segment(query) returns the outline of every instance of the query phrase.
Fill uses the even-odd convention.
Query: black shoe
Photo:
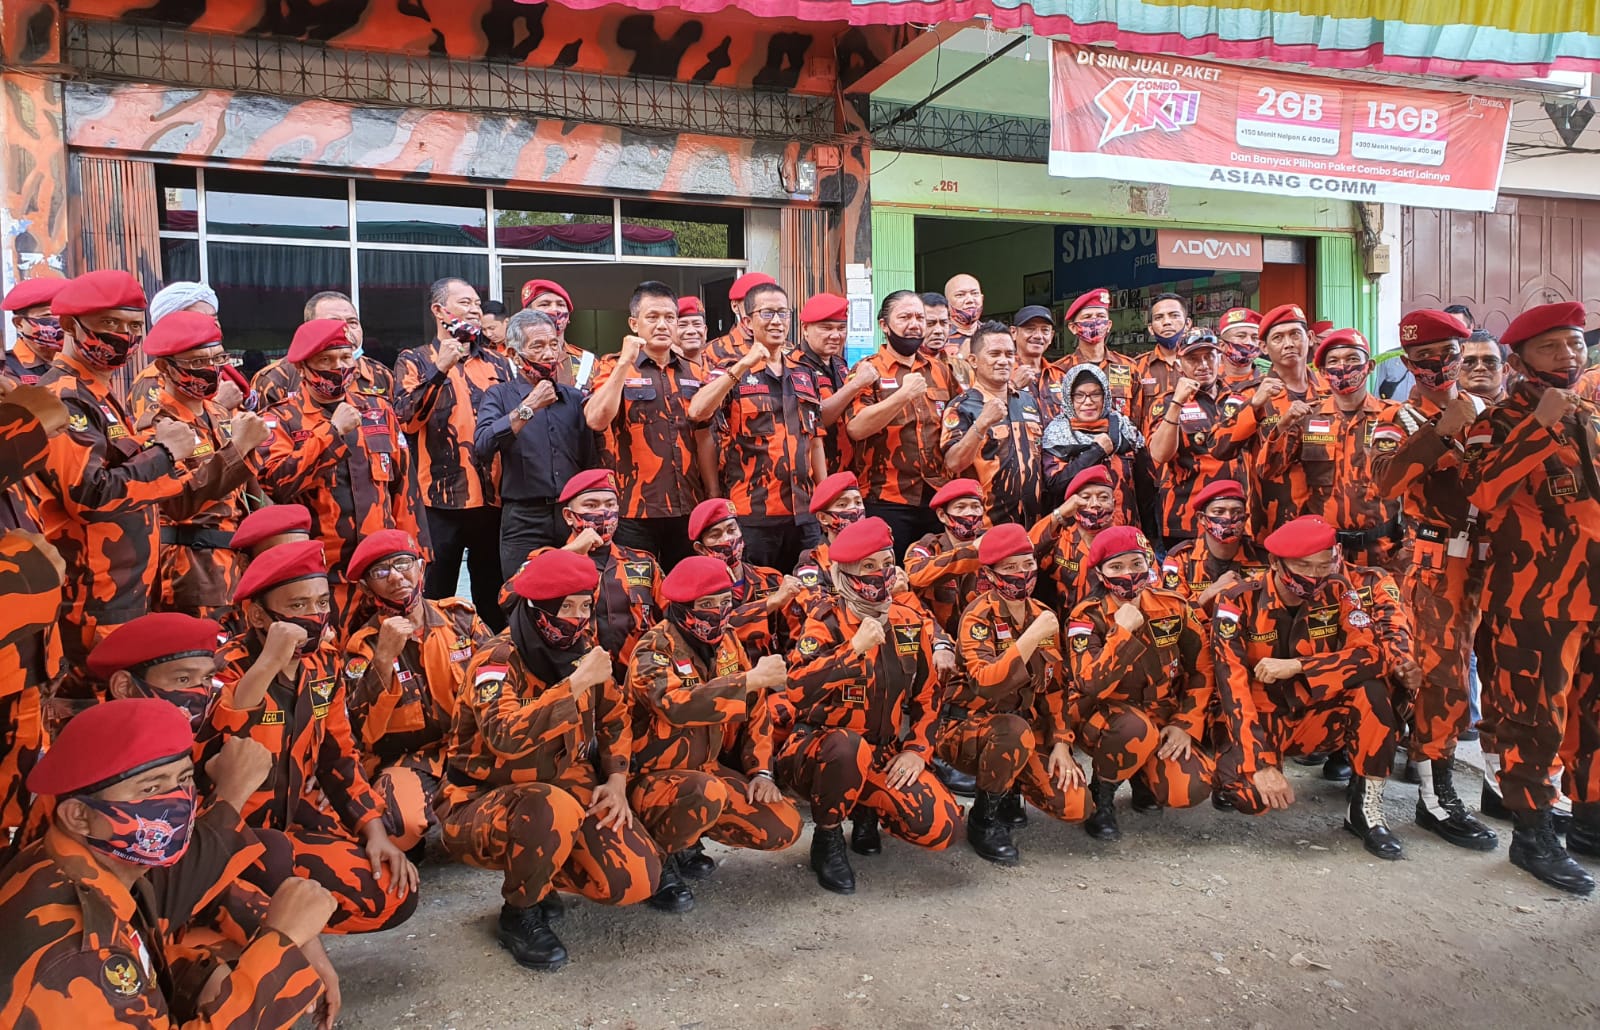
[[[1550,886],[1573,894],[1586,895],[1594,892],[1595,882],[1590,873],[1571,857],[1562,845],[1554,828],[1551,810],[1518,813],[1509,852],[1510,862]]]
[[[1572,813],[1558,810],[1552,810],[1552,825],[1556,835],[1564,837],[1569,834],[1573,820]]]
[[[1421,774],[1419,770],[1419,764],[1408,756],[1403,771],[1402,777],[1404,782],[1409,784],[1418,785],[1421,783]]]
[[[1347,754],[1343,750],[1329,755],[1323,764],[1322,777],[1326,780],[1333,782],[1347,782],[1351,780],[1353,773],[1353,769]]]
[[[1567,851],[1590,858],[1600,858],[1600,804],[1584,803],[1575,805],[1572,819],[1565,834]]]
[[[1450,758],[1425,762],[1418,765],[1420,786],[1415,819],[1419,826],[1434,833],[1452,845],[1474,851],[1492,851],[1498,846],[1498,835],[1469,812],[1453,785],[1453,763]]]
[[[716,869],[716,861],[706,854],[701,841],[697,841],[683,851],[676,853],[677,864],[680,874],[692,880],[704,880]]]
[[[1028,822],[1024,801],[1019,789],[1014,788],[998,796],[998,801],[993,811],[994,818],[1014,829],[1026,827]]]
[[[967,818],[967,837],[977,854],[986,860],[1003,865],[1016,865],[1019,860],[1019,852],[1011,837],[1011,828],[996,816],[1002,796],[979,791]]]
[[[566,913],[566,906],[559,893],[552,888],[539,902],[538,906],[547,922],[553,922],[562,918]]]
[[[1482,786],[1480,797],[1480,813],[1484,816],[1504,821],[1512,821],[1512,812],[1506,807],[1502,796],[1490,786],[1486,774],[1486,778]]]
[[[810,864],[821,886],[829,891],[843,895],[852,895],[856,888],[854,874],[849,862],[842,826],[827,828],[816,826],[813,831]]]
[[[965,773],[935,758],[932,763],[936,778],[952,793],[965,797],[975,797],[977,793],[976,777]]]
[[[1136,775],[1131,782],[1131,791],[1132,795],[1131,806],[1136,812],[1159,812],[1164,807],[1144,777]]]
[[[1212,807],[1219,811],[1231,812],[1238,810],[1232,794],[1221,789],[1215,789],[1212,794]]]
[[[858,805],[852,815],[852,830],[850,844],[851,849],[858,854],[869,856],[882,854],[882,843],[880,834],[878,813],[867,805]]]
[[[1321,764],[1330,757],[1329,753],[1321,753],[1319,752],[1293,757],[1292,760],[1296,765],[1307,767],[1315,766]]]
[[[1351,780],[1350,799],[1344,827],[1361,839],[1368,852],[1381,859],[1393,861],[1404,857],[1401,841],[1387,826],[1383,810],[1384,779],[1359,777]]]
[[[427,854],[427,840],[424,838],[405,852],[408,859],[415,866],[421,867],[425,862]]]
[[[647,904],[659,911],[675,914],[686,913],[694,908],[695,901],[691,889],[683,880],[678,869],[675,855],[668,855],[662,859],[660,878],[657,891],[648,899]]]
[[[1120,841],[1120,832],[1117,823],[1114,805],[1114,798],[1118,785],[1115,781],[1103,781],[1094,777],[1090,783],[1090,793],[1095,805],[1095,810],[1084,822],[1084,829],[1091,837],[1106,841]]]
[[[549,926],[539,904],[523,909],[504,904],[499,917],[497,937],[500,945],[508,950],[519,965],[535,970],[555,970],[566,963],[568,955],[560,940]]]

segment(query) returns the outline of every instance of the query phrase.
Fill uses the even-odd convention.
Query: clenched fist
[[[874,618],[864,621],[851,640],[852,650],[858,655],[865,655],[885,642],[885,633],[883,625]]]
[[[355,407],[345,400],[338,405],[330,417],[331,422],[338,433],[342,436],[350,433],[361,425],[361,412]]]

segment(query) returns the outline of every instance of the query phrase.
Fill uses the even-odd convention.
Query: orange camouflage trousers
[[[375,874],[362,842],[341,830],[326,832],[297,826],[284,832],[293,850],[294,874],[318,882],[333,895],[338,906],[325,931],[330,934],[354,934],[380,931],[400,925],[410,917],[416,906],[419,892],[414,889],[399,897],[388,889],[390,875],[387,870],[380,876]]]
[[[802,821],[796,806],[784,797],[773,803],[752,802],[746,793],[751,779],[725,766],[715,773],[698,770],[663,770],[637,775],[629,789],[630,805],[658,847],[667,854],[684,850],[704,836],[731,847],[768,851],[782,850],[796,843],[802,831]]]
[[[1121,783],[1139,775],[1164,806],[1172,808],[1192,807],[1210,797],[1216,773],[1216,762],[1195,742],[1186,757],[1166,759],[1157,754],[1161,741],[1161,728],[1149,714],[1133,705],[1113,702],[1097,706],[1080,729],[1080,744],[1090,757],[1094,776],[1101,781]]]
[[[1492,614],[1485,618],[1482,639],[1487,646],[1479,653],[1483,750],[1500,755],[1499,785],[1507,807],[1515,812],[1551,809],[1557,797],[1549,778],[1559,759],[1563,770],[1562,791],[1576,803],[1600,803],[1600,628],[1591,623],[1552,619],[1495,618]]]
[[[950,794],[927,767],[909,785],[896,789],[888,786],[886,772],[897,751],[889,747],[875,751],[859,734],[844,728],[796,726],[775,765],[779,784],[808,798],[815,823],[825,827],[837,826],[861,804],[877,812],[885,831],[909,843],[935,851],[945,849],[955,840],[962,821],[961,809]]]
[[[382,767],[369,777],[371,784],[384,800],[383,822],[390,839],[402,850],[408,851],[422,842],[429,828],[437,823],[432,804],[441,783],[437,773],[438,759],[432,755],[403,756],[393,764]]]
[[[0,698],[0,865],[32,835],[29,831],[34,808],[33,797],[23,783],[45,746],[41,697],[37,688],[25,687],[21,691]]]
[[[1445,558],[1441,569],[1424,569],[1412,564],[1400,580],[1401,590],[1415,623],[1414,645],[1423,680],[1412,701],[1410,755],[1415,760],[1437,760],[1452,757],[1461,733],[1467,728],[1470,716],[1468,692],[1469,668],[1474,639],[1481,614],[1483,565],[1463,558]]]
[[[1081,785],[1063,791],[1047,773],[1047,753],[1039,750],[1038,737],[1026,719],[1019,715],[1004,713],[968,715],[958,721],[946,721],[940,732],[936,748],[937,755],[949,765],[976,778],[978,789],[994,795],[1015,789],[1038,809],[1063,821],[1080,822],[1085,818],[1088,800],[1087,788]]]
[[[1355,775],[1368,778],[1387,778],[1391,773],[1398,742],[1398,731],[1388,683],[1378,678],[1358,682],[1336,696],[1287,713],[1282,709],[1257,713],[1257,728],[1263,747],[1284,758],[1344,750],[1349,754]],[[1242,750],[1234,743],[1216,759],[1216,781],[1219,790],[1231,798],[1237,811],[1261,815],[1268,807],[1249,777],[1242,773]]]
[[[598,818],[585,814],[594,794],[592,788],[533,782],[501,786],[480,793],[454,804],[442,793],[438,810],[443,844],[452,857],[473,866],[503,872],[502,895],[508,906],[530,908],[554,890],[573,892],[603,904],[632,905],[649,899],[659,886],[660,866],[655,847],[638,821],[625,828],[601,827]]]

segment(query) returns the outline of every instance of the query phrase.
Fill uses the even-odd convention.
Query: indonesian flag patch
[[[1332,428],[1331,419],[1309,419],[1307,425],[1307,430],[1308,434],[1325,435],[1331,434]]]

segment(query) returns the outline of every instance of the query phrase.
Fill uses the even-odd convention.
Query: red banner
[[[1142,181],[1250,192],[1469,210],[1494,209],[1511,113],[1507,99],[1366,84],[1080,46],[1057,41],[1052,52],[1050,173],[1057,176]]]

